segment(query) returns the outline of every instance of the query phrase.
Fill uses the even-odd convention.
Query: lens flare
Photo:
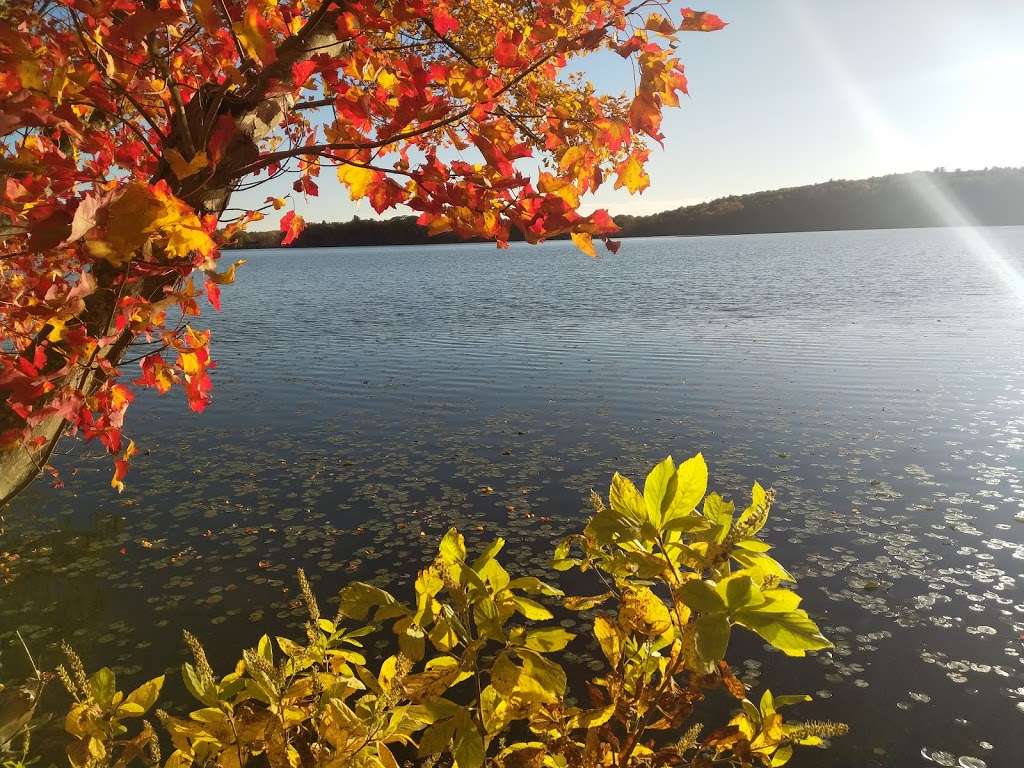
[[[793,19],[794,27],[800,30],[837,88],[842,93],[865,133],[871,138],[879,158],[894,170],[910,162],[920,163],[918,150],[882,113],[834,50],[821,26],[816,23],[810,5],[802,0],[792,0],[783,6]],[[977,225],[968,210],[942,188],[927,173],[913,176],[913,186],[922,201],[955,232],[968,254],[996,276],[1005,288],[1024,305],[1024,276],[1003,249],[989,238],[985,230]]]

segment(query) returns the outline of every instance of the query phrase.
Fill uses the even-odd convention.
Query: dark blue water
[[[905,230],[626,241],[620,254],[593,262],[562,243],[497,251],[489,246],[248,252],[236,285],[224,289],[224,313],[201,318],[214,329],[215,402],[204,416],[192,415],[179,396],[140,395],[126,425],[142,451],[121,497],[109,490],[110,462],[69,445],[61,491],[40,483],[8,513],[0,547],[24,553],[15,581],[0,590],[0,632],[19,626],[47,660],[60,637],[71,639],[93,666],[115,661],[129,677],[181,663],[180,629],[188,626],[209,642],[214,662],[225,668],[237,647],[299,625],[292,574],[302,564],[325,599],[351,578],[388,581],[401,592],[447,526],[457,523],[475,543],[503,534],[513,568],[544,570],[553,541],[583,524],[587,489],[604,489],[614,468],[636,476],[668,452],[680,459],[702,449],[711,466],[713,487],[740,496],[755,478],[775,487],[779,502],[767,536],[800,579],[800,592],[837,648],[808,660],[787,660],[748,638],[736,644],[733,659],[750,685],[816,696],[797,716],[845,720],[854,730],[827,752],[805,751],[793,766],[955,766],[961,758],[978,758],[992,768],[1024,764],[1024,576],[1024,279],[1024,227],[980,230],[985,247],[961,230]],[[584,669],[591,649],[582,641],[574,651]]]

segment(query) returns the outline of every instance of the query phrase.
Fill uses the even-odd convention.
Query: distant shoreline
[[[646,216],[615,216],[621,230],[614,239],[649,237],[686,237],[946,227],[961,226],[968,222],[976,226],[1024,226],[1024,168],[994,168],[977,171],[937,171],[897,174],[852,181],[842,180],[727,197]],[[463,240],[446,233],[431,238],[411,215],[381,220],[355,218],[348,222],[310,224],[291,247],[306,248],[432,245],[491,242],[486,240]],[[279,248],[281,233],[274,231],[246,233],[234,249]],[[942,208],[954,210],[964,221],[948,221]],[[512,237],[513,242],[523,241],[521,237]],[[944,205],[933,205],[938,198]],[[551,240],[568,239],[565,235]]]

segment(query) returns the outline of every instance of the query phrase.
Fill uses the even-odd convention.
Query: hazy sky
[[[664,125],[665,149],[654,148],[650,165],[652,184],[641,196],[606,190],[591,199],[585,209],[601,206],[615,213],[647,213],[732,194],[841,178],[855,178],[918,169],[1024,165],[1024,0],[705,0],[686,3],[720,14],[730,24],[723,32],[683,35],[681,51],[692,94],[678,110],[669,110]],[[366,218],[375,215],[366,201],[353,205],[329,169],[323,169],[320,198],[295,199],[296,210],[310,221],[349,219],[354,213]],[[619,57],[609,55],[594,59],[586,67],[593,81],[604,91],[632,90],[632,75]],[[265,186],[239,197],[250,204],[290,189],[290,183]]]

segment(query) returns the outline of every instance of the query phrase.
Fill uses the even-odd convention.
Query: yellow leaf
[[[544,172],[539,175],[538,184],[539,191],[550,194],[555,194],[566,202],[566,204],[575,209],[580,205],[580,197],[579,192],[570,179],[560,177]]]
[[[54,317],[48,320],[51,329],[46,338],[51,342],[56,342],[63,338],[66,324],[66,321],[58,317]]]
[[[23,87],[30,90],[45,91],[43,80],[38,64],[34,58],[21,58],[16,65],[16,71]]]
[[[598,615],[594,621],[594,634],[605,656],[613,667],[618,665],[622,652],[622,638],[621,631],[613,622],[603,615]]]
[[[618,167],[618,177],[614,186],[615,190],[625,186],[632,195],[647,188],[650,184],[650,178],[636,158],[631,156],[627,161]]]
[[[172,148],[165,152],[165,156],[175,176],[180,180],[190,177],[199,171],[208,166],[208,159],[205,150],[199,152],[193,156],[192,160],[186,162],[181,154],[178,150]]]
[[[184,226],[173,227],[166,249],[168,254],[178,258],[186,258],[194,251],[204,256],[210,255],[215,248],[215,244],[210,236],[203,229]]]
[[[572,232],[571,237],[573,242],[577,248],[592,258],[596,258],[597,255],[592,241],[593,239],[589,233],[581,232]]]
[[[647,587],[641,587],[628,590],[622,600],[618,618],[620,626],[650,636],[658,636],[667,631],[671,626],[671,619],[669,611],[662,600]]]
[[[369,185],[376,180],[377,172],[360,166],[344,164],[337,168],[338,179],[348,187],[350,196],[353,201],[366,197]]]
[[[222,273],[218,273],[214,270],[210,270],[205,273],[207,279],[219,285],[228,284],[232,284],[235,280],[237,268],[248,262],[244,259],[238,259],[226,270]]]
[[[188,375],[195,375],[201,370],[198,355],[191,352],[179,352],[179,364],[183,370]]]

